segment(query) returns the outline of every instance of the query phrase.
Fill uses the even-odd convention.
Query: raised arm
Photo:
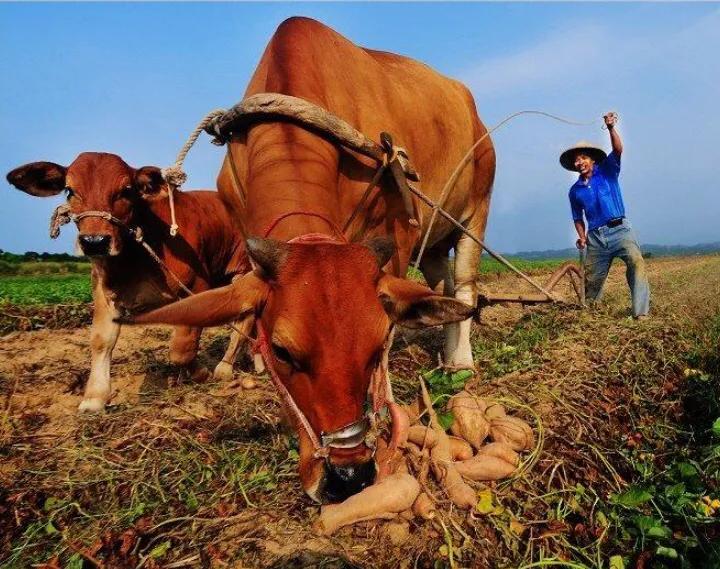
[[[618,119],[617,114],[613,112],[609,112],[603,117],[610,136],[611,143],[613,151],[618,157],[622,154],[623,148],[623,144],[620,136],[615,127]]]

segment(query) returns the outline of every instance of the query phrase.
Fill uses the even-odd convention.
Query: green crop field
[[[0,275],[0,303],[24,306],[85,303],[91,301],[91,289],[88,263],[74,263],[35,262],[18,264],[13,274]],[[533,260],[511,259],[512,263],[519,269],[530,273],[555,268],[565,260]],[[483,258],[479,270],[481,276],[509,272],[508,268],[491,258]],[[409,275],[420,280],[420,274],[410,268]]]
[[[555,259],[533,260],[528,260],[510,257],[508,259],[515,267],[524,272],[540,271],[550,269],[551,271],[569,259]],[[490,274],[495,274],[509,272],[509,268],[492,258],[488,257],[483,257],[479,267],[479,272],[481,275]]]
[[[67,274],[43,274],[8,276],[0,277],[0,303],[25,306],[32,305],[65,304],[74,304],[90,302],[92,299],[91,295],[90,274],[79,274],[69,273]]]

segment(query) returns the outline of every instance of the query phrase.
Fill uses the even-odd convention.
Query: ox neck
[[[247,235],[259,236],[280,215],[295,211],[302,211],[320,215],[331,220],[336,224],[342,223],[338,220],[340,209],[338,197],[338,150],[333,145],[303,128],[285,123],[265,123],[250,129],[244,142],[230,142],[232,149],[231,154],[239,180],[235,183],[230,171],[226,169],[225,185],[230,188],[233,194],[245,193],[243,218]],[[272,238],[286,241],[307,233],[327,233],[329,229],[326,222],[319,218],[307,216],[296,216],[278,226],[273,232]]]

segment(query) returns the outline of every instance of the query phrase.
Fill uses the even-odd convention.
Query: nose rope
[[[257,336],[254,347],[255,351],[261,354],[272,381],[286,406],[296,418],[299,424],[303,429],[310,440],[315,450],[314,455],[315,458],[326,458],[329,454],[329,448],[322,445],[320,441],[306,417],[299,408],[280,378],[275,367],[271,352],[270,343],[261,320],[256,318]]]
[[[371,380],[371,389],[373,393],[373,407],[369,417],[365,415],[356,421],[329,433],[322,433],[318,436],[305,415],[295,402],[292,396],[281,380],[274,364],[270,341],[261,320],[256,318],[257,336],[254,346],[254,351],[260,354],[269,373],[271,380],[278,391],[283,402],[295,418],[310,440],[314,449],[313,458],[327,458],[332,447],[346,448],[347,444],[343,445],[342,441],[350,439],[365,440],[369,425],[373,423],[373,418],[379,411],[385,403],[384,390],[376,394],[376,389],[381,382],[376,378],[381,375],[380,364],[376,367]],[[335,443],[338,439],[341,443]]]

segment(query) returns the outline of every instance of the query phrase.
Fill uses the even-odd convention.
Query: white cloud
[[[602,56],[602,46],[608,42],[608,33],[599,26],[585,26],[565,31],[546,38],[540,42],[522,51],[483,62],[461,74],[461,79],[478,95],[500,95],[528,86],[540,88],[557,85],[566,85],[576,79],[588,65]]]

